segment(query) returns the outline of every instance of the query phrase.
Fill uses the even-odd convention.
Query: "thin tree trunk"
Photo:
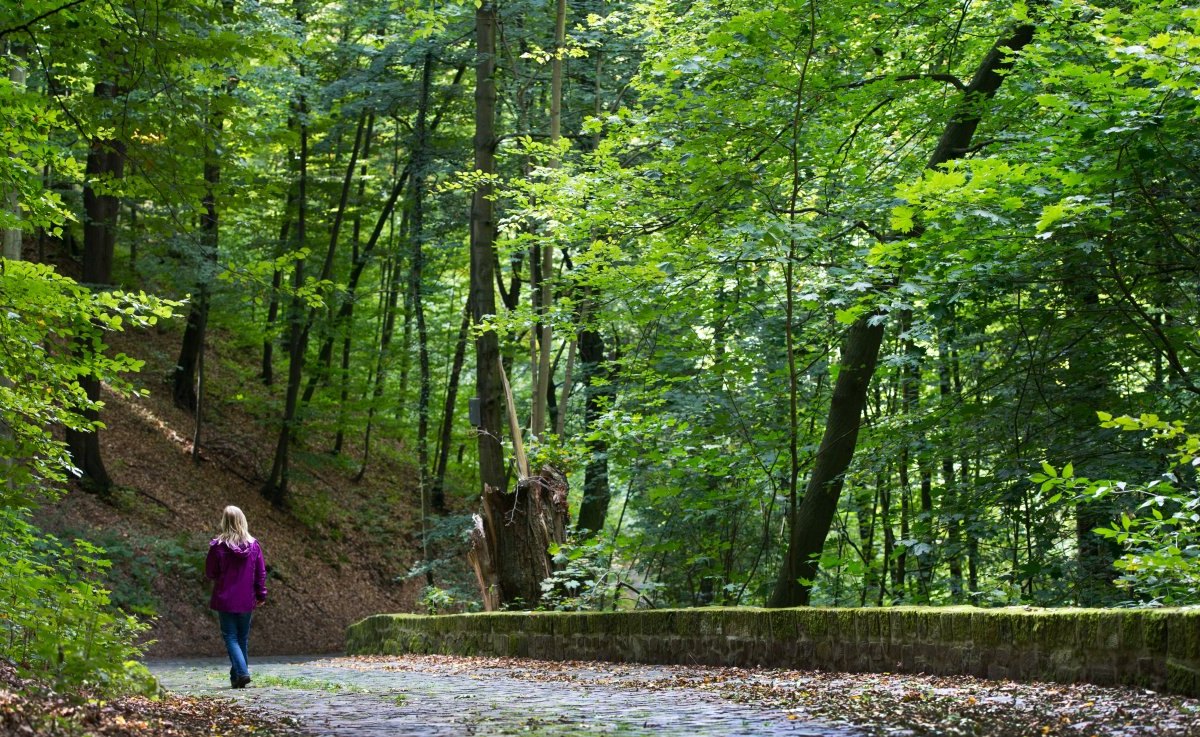
[[[863,409],[883,338],[884,323],[873,315],[863,315],[849,328],[843,350],[841,369],[836,380],[825,429],[803,500],[797,513],[784,563],[769,602],[772,607],[807,605],[818,568],[818,560],[833,519],[846,472],[853,458]],[[947,124],[926,166],[931,169],[962,156],[969,148],[983,111],[982,102],[994,96],[1018,52],[1033,39],[1033,25],[1022,25],[994,45],[985,56],[964,92],[951,119]]]
[[[318,279],[323,282],[332,278],[337,248],[337,243],[353,184],[354,176],[362,144],[368,112],[364,110],[359,117],[352,151],[340,191],[339,200],[331,227],[329,243]],[[328,376],[328,371],[331,366],[334,331],[331,326],[322,342],[320,353],[317,360],[317,368],[307,383],[300,402],[304,407],[310,402],[318,384]],[[318,311],[314,308],[309,310],[306,327],[306,334],[316,321]],[[337,323],[336,316],[332,322]]]
[[[920,479],[919,488],[919,497],[920,511],[914,525],[914,537],[918,543],[915,553],[917,561],[916,581],[920,603],[928,603],[930,599],[936,546],[936,532],[932,495],[932,473],[923,452],[918,458],[918,467]]]
[[[910,543],[910,498],[909,455],[907,446],[901,449],[899,461],[898,474],[901,497],[900,524],[902,547],[896,557],[893,577],[893,598],[898,599],[906,593],[908,554]]]
[[[283,271],[276,266],[273,271],[267,314],[260,378],[266,387],[274,384],[273,354],[276,338],[274,332],[280,305],[279,295],[282,284]],[[275,250],[275,258],[279,258],[287,252],[289,244],[289,234],[291,222],[291,211],[296,199],[294,191],[289,188],[285,203],[280,231]],[[289,155],[289,160],[293,157]]]
[[[362,464],[354,479],[356,483],[364,477],[369,461],[374,417],[380,400],[383,396],[389,361],[401,286],[401,266],[388,259],[387,274],[384,305],[379,338],[379,350],[377,355],[366,425],[364,433],[364,448]],[[402,214],[399,230],[403,233],[407,228],[407,211]],[[389,240],[394,242],[394,233],[389,233]]]
[[[290,446],[295,434],[298,401],[307,341],[307,323],[302,302],[298,294],[305,281],[305,258],[297,258],[293,274],[293,294],[288,309],[289,329],[289,366],[284,410],[271,471],[261,493],[275,506],[280,508],[286,503],[289,490]],[[300,136],[297,221],[297,246],[304,250],[307,241],[308,127],[306,97],[301,93],[297,104]],[[296,0],[296,20],[303,28],[305,21],[304,0]],[[305,75],[302,67],[299,74]]]
[[[335,319],[337,329],[334,333],[342,335],[342,344],[339,380],[340,391],[339,400],[339,420],[332,451],[334,455],[340,455],[344,446],[350,388],[350,369],[351,361],[355,302],[357,297],[357,284],[352,286],[348,284],[345,299]],[[361,209],[364,201],[370,151],[373,138],[375,116],[373,110],[368,116],[357,190],[355,198],[355,212],[352,228],[352,268],[360,262],[362,214]]]
[[[2,254],[5,259],[16,261],[22,260],[22,232],[20,228],[6,228],[3,232],[3,249]],[[9,72],[9,80],[14,90],[20,91],[25,88],[27,73],[21,56],[16,49],[11,47],[8,49],[11,66]],[[5,193],[4,204],[9,213],[19,218],[21,213],[18,191],[15,187]]]
[[[552,389],[551,372],[551,357],[553,334],[551,314],[553,298],[552,287],[554,272],[554,241],[547,236],[542,245],[540,283],[541,293],[540,306],[541,310],[538,367],[532,405],[531,431],[533,435],[541,437],[546,429],[547,405]],[[563,78],[563,55],[565,51],[565,34],[566,0],[557,0],[554,42],[554,51],[551,61],[551,89],[549,126],[550,146],[557,146],[560,139]],[[549,163],[549,168],[556,169],[561,165],[556,151]]]
[[[954,457],[953,438],[947,437],[943,442],[952,447],[946,448],[942,458],[942,474],[944,486],[941,501],[941,518],[946,526],[945,558],[949,565],[950,578],[949,583],[952,603],[960,603],[963,598],[962,535],[963,509],[960,504],[960,495]],[[954,329],[948,328],[939,344],[939,392],[943,405],[948,407],[953,399],[949,351],[954,338]],[[953,321],[953,311],[949,319]]]
[[[430,154],[428,139],[427,121],[433,65],[433,54],[427,50],[423,62],[417,114],[414,127],[412,163],[413,173],[410,184],[409,203],[411,210],[409,231],[412,251],[410,266],[410,289],[413,301],[413,312],[416,324],[418,347],[418,368],[419,372],[417,445],[422,509],[426,509],[430,490],[429,438],[429,408],[431,393],[431,378],[428,337],[423,298],[424,238],[424,186]]]
[[[186,411],[197,413],[192,452],[197,453],[202,419],[198,413],[197,375],[202,364],[211,293],[210,283],[216,272],[219,249],[219,222],[216,198],[216,190],[220,183],[221,168],[219,155],[228,97],[236,85],[236,81],[228,81],[223,89],[216,91],[211,100],[212,109],[208,119],[209,135],[205,142],[203,170],[205,192],[202,202],[204,210],[200,218],[200,248],[201,256],[196,283],[197,297],[191,303],[178,359],[174,371],[172,396],[176,406]]]
[[[431,489],[431,505],[435,512],[442,513],[446,511],[444,488],[454,420],[454,413],[461,374],[465,359],[466,347],[470,324],[471,313],[468,305],[464,313],[455,342],[455,348],[450,375],[448,380],[438,444],[436,467]]]
[[[878,591],[876,601],[876,606],[883,606],[887,592],[887,587],[890,575],[894,587],[895,581],[892,557],[895,549],[895,536],[891,518],[890,466],[877,476],[877,482],[879,486],[880,507],[879,512],[883,528],[883,547],[882,568],[878,581]]]
[[[579,350],[585,397],[585,426],[588,437],[585,441],[588,451],[582,499],[576,523],[576,531],[582,534],[594,534],[603,528],[611,498],[608,469],[608,446],[601,434],[593,432],[603,410],[615,400],[615,387],[609,381],[609,368],[606,362],[604,338],[598,331],[585,327],[579,336]]]
[[[0,254],[5,260],[18,261],[22,259],[22,230],[18,227],[4,229],[2,233],[2,250]],[[21,55],[9,42],[7,50],[10,56],[12,65],[9,72],[9,80],[14,90],[19,92],[25,88],[27,74]],[[4,194],[4,206],[10,216],[17,220],[21,218],[20,198],[17,188],[12,189]],[[10,492],[15,490],[11,470],[15,462],[12,457],[2,457],[0,461],[0,473],[6,480]],[[0,438],[11,441],[13,434],[11,426],[0,417]],[[0,387],[11,387],[14,381],[8,376],[0,375]]]

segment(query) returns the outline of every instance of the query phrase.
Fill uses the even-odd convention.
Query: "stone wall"
[[[791,609],[713,608],[616,612],[517,612],[431,616],[395,614],[370,616],[348,628],[347,649],[350,654],[442,653],[458,655],[517,656],[541,659],[754,666],[863,672],[904,672],[1139,686],[1200,697],[1200,610],[1128,610],[943,607],[899,607],[852,609],[803,608]]]

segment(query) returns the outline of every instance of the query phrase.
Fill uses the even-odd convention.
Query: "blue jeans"
[[[221,634],[231,662],[231,680],[241,676],[249,676],[247,660],[248,656],[248,638],[253,612],[241,613],[218,612]]]

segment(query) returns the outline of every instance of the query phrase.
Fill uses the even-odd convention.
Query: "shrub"
[[[108,590],[99,584],[110,563],[101,557],[103,550],[81,539],[69,544],[37,530],[27,520],[27,510],[0,509],[0,624],[0,655],[16,664],[25,674],[69,687],[91,687],[107,693],[153,693],[157,688],[153,678],[136,660],[143,652],[134,642],[148,626],[112,608]]]
[[[1148,441],[1170,444],[1171,467],[1157,479],[1141,482],[1089,479],[1075,476],[1071,463],[1060,469],[1043,463],[1043,472],[1030,476],[1052,504],[1064,500],[1072,504],[1089,504],[1113,497],[1125,497],[1131,512],[1125,512],[1108,526],[1094,529],[1096,534],[1116,541],[1125,552],[1113,565],[1121,572],[1116,584],[1130,590],[1145,606],[1196,603],[1200,594],[1200,491],[1197,487],[1195,469],[1200,466],[1200,434],[1188,432],[1183,423],[1165,421],[1150,413],[1136,418],[1098,413],[1103,427],[1148,433]]]

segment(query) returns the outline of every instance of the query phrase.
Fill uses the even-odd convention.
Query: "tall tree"
[[[853,458],[863,411],[884,335],[885,320],[873,314],[859,317],[847,332],[824,431],[807,486],[791,531],[788,548],[773,592],[768,603],[772,607],[807,605],[819,564],[819,558],[835,514],[847,471]],[[986,54],[966,86],[925,167],[932,170],[967,153],[984,112],[984,103],[995,95],[1015,57],[1033,38],[1034,25],[1024,23],[997,42]]]

